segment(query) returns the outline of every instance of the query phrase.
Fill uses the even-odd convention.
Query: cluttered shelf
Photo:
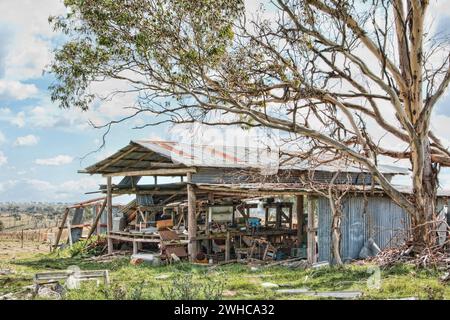
[[[227,239],[227,232],[231,236],[251,236],[255,237],[270,236],[284,236],[284,235],[288,236],[297,234],[297,230],[293,229],[265,229],[263,230],[255,231],[253,232],[249,230],[248,231],[234,230],[230,230],[226,232],[215,233],[207,234],[197,234],[196,240],[219,239]]]

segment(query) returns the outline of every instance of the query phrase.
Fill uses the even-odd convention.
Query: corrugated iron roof
[[[307,160],[290,159],[280,158],[281,151],[276,148],[262,148],[235,146],[217,146],[197,144],[188,144],[169,141],[135,140],[128,145],[109,157],[85,169],[86,173],[106,173],[136,170],[144,170],[156,168],[164,168],[169,166],[173,168],[198,167],[243,168],[250,168],[275,170],[279,169],[288,170],[311,170],[334,172],[340,170],[344,172],[360,172],[364,171],[359,164],[348,161],[337,160],[317,165],[313,164]],[[408,170],[400,167],[385,165],[379,165],[380,171],[385,174],[407,174]]]
[[[279,150],[273,150],[265,148],[254,148],[234,146],[216,146],[197,144],[189,144],[166,141],[132,141],[154,152],[156,152],[169,158],[175,163],[182,164],[186,166],[207,167],[233,167],[238,168],[253,167],[255,168],[270,165],[278,165],[279,161]]]

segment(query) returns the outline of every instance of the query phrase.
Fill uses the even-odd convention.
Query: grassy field
[[[55,217],[54,219],[50,219],[44,215],[23,214],[18,214],[19,219],[16,219],[12,214],[0,214],[0,221],[3,225],[3,232],[9,232],[18,231],[32,229],[45,229],[57,226],[59,221],[59,217]]]
[[[299,294],[277,293],[277,289],[304,288],[315,291],[327,291],[354,290],[363,292],[361,299],[395,299],[413,297],[420,299],[450,299],[450,286],[438,282],[443,271],[431,270],[416,270],[409,266],[398,266],[389,270],[381,270],[379,287],[370,286],[373,273],[370,265],[348,265],[343,268],[326,267],[318,269],[301,270],[284,267],[276,267],[264,268],[239,264],[234,264],[211,268],[183,263],[170,266],[131,265],[129,258],[118,258],[109,262],[95,262],[76,254],[77,250],[67,249],[56,253],[15,252],[13,257],[1,257],[0,270],[11,269],[13,274],[0,275],[0,296],[7,293],[15,292],[19,298],[30,298],[19,294],[24,287],[32,285],[32,277],[37,272],[56,270],[64,270],[72,266],[76,266],[83,270],[106,269],[110,270],[111,283],[109,287],[99,286],[92,282],[86,282],[78,289],[68,290],[64,295],[64,299],[175,299],[179,298],[198,299],[220,298],[225,299],[310,299],[318,297],[309,297]],[[276,284],[278,287],[266,288],[264,283]]]

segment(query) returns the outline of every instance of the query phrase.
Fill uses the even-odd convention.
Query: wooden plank
[[[293,209],[291,205],[289,208],[289,221],[288,219],[289,225],[289,229],[292,229],[292,225]]]
[[[87,239],[89,239],[92,235],[96,229],[98,224],[107,204],[107,198],[104,198],[104,200],[102,204],[102,206],[100,210],[96,216],[92,226],[91,227],[88,234]]]
[[[282,216],[282,210],[280,205],[277,205],[276,208],[276,226],[277,228],[281,228]]]
[[[161,239],[159,238],[141,238],[133,237],[121,236],[113,234],[107,236],[108,238],[127,242],[148,243],[161,243]],[[188,244],[188,240],[180,240],[172,245]],[[164,245],[168,245],[170,244],[166,244]]]
[[[61,280],[65,280],[69,278],[69,277],[73,277],[78,280],[92,280],[100,278],[104,278],[104,284],[107,285],[109,284],[109,270],[81,270],[75,271],[71,270],[69,271],[64,271],[36,273],[33,278],[36,285],[55,282]]]
[[[265,210],[265,223],[264,221],[266,228],[269,224],[269,207],[266,207]]]
[[[57,248],[59,244],[60,239],[64,228],[65,228],[66,221],[69,214],[69,208],[66,208],[63,216],[61,224],[58,231],[54,246],[54,248]]]
[[[296,207],[297,227],[297,238],[299,242],[300,246],[303,238],[303,231],[304,211],[304,196],[300,195],[296,197]]]
[[[181,195],[185,195],[187,191],[179,191],[169,190],[165,191],[155,190],[141,190],[134,188],[122,188],[120,189],[114,189],[113,192],[115,196],[128,194],[143,195],[174,195],[172,194]]]
[[[196,238],[197,230],[196,207],[196,197],[195,192],[193,187],[190,183],[192,179],[191,173],[187,173],[187,178],[188,186],[187,184],[188,206],[188,241],[189,239],[188,252],[190,257],[192,261],[194,261],[197,253],[197,242]]]
[[[71,246],[73,245],[72,232],[71,223],[69,218],[67,221],[68,237],[69,241],[69,245]]]
[[[111,235],[110,234],[112,230],[112,184],[112,179],[111,177],[107,177],[107,231],[108,235]],[[107,246],[108,244],[108,254],[112,254],[113,252],[113,244],[112,239],[108,236]]]
[[[175,169],[160,169],[148,170],[130,171],[111,173],[107,173],[103,174],[104,177],[123,176],[153,176],[157,175],[168,176],[178,176],[181,174],[195,173],[197,169],[193,168],[177,168],[179,169],[173,168]]]
[[[316,261],[316,247],[315,232],[314,201],[314,197],[310,196],[308,196],[307,201],[308,213],[307,211],[308,217],[308,232],[307,237],[308,235],[307,252],[308,262],[313,263],[317,262]]]
[[[230,248],[231,244],[230,237],[230,232],[227,232],[226,236],[225,249],[225,261],[229,261],[230,259]]]
[[[161,163],[153,162],[150,160],[143,161],[136,161],[129,165],[117,165],[109,166],[106,171],[98,172],[104,174],[114,173],[118,173],[124,171],[133,171],[155,169],[176,169],[185,168],[180,166],[180,164],[166,163]],[[120,161],[135,161],[132,159],[126,160],[125,158]]]
[[[105,200],[105,197],[99,197],[101,198],[97,198],[81,202],[78,203],[71,206],[68,207],[70,208],[75,208],[84,207],[88,205],[93,204],[100,201]]]

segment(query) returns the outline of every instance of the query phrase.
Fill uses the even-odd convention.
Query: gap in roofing
[[[181,182],[181,178],[179,177],[174,177],[158,176],[157,179],[157,183],[160,184],[172,183]],[[150,185],[155,183],[154,177],[152,176],[143,176],[139,181],[137,185]]]

